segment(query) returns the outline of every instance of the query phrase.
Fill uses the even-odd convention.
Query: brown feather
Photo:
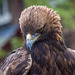
[[[45,6],[31,6],[27,8],[28,9],[23,10],[19,19],[20,26],[21,30],[24,34],[30,33],[33,34],[39,29],[43,26],[46,25],[47,29],[46,27],[45,33],[47,31],[48,32],[52,30],[54,31],[58,31],[58,33],[62,34],[61,28],[62,28],[60,21],[59,23],[60,19],[60,18],[58,14],[56,14],[56,11],[51,10],[53,9],[48,8]]]
[[[20,24],[20,27],[23,34],[26,35],[28,33],[35,34],[39,28],[44,27],[44,30],[42,32],[40,37],[36,40],[32,46],[31,51],[30,53],[29,50],[26,50],[26,41],[24,44],[23,48],[19,49],[16,49],[18,50],[12,52],[5,60],[0,69],[0,73],[6,73],[8,75],[12,75],[10,74],[15,75],[20,74],[22,75],[24,73],[27,75],[26,73],[28,73],[28,75],[75,75],[75,58],[74,51],[72,51],[66,47],[64,42],[62,38],[62,27],[60,22],[60,18],[58,14],[56,14],[56,12],[51,9],[46,7],[47,6],[31,6],[29,7],[22,12],[19,20]],[[31,55],[32,61],[30,58],[28,61],[28,59]],[[29,61],[30,63],[30,64],[28,63]],[[29,66],[28,68],[26,67]],[[19,51],[19,55],[18,53]],[[32,67],[31,65],[32,63]]]
[[[66,47],[63,41],[59,41],[55,40],[52,38],[50,37],[52,36],[47,36],[51,39],[49,40],[44,40],[44,38],[40,40],[40,38],[37,42],[36,41],[32,47],[32,55],[31,53],[33,61],[32,62],[32,66],[29,73],[31,75],[35,74],[40,75],[75,75],[75,55],[74,57],[73,52],[70,52]]]
[[[15,50],[10,53],[9,55],[4,61],[1,67],[0,68],[0,75],[16,75],[21,74],[22,75],[23,74],[27,74],[32,64],[32,61],[30,52],[29,52],[26,50],[22,48],[19,48]]]
[[[62,27],[60,21],[60,17],[57,13],[56,15],[56,12],[51,9],[46,7],[47,6],[32,6],[24,10],[21,14],[19,21],[20,21],[20,25],[21,31],[25,34],[29,33],[34,34],[35,34],[37,30],[44,26],[45,26],[45,27],[41,35],[38,39],[33,45],[31,51],[31,55],[33,60],[32,62],[32,66],[29,72],[29,75],[75,75],[75,57],[73,52],[69,51],[67,47],[65,45],[62,38]]]

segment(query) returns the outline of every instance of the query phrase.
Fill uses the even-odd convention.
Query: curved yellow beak
[[[29,50],[31,50],[31,48],[34,42],[39,38],[41,34],[37,33],[35,35],[27,34],[26,37],[26,44]]]

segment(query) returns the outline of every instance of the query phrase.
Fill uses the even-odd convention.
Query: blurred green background
[[[57,12],[60,16],[61,17],[61,21],[63,28],[64,33],[63,31],[65,41],[67,46],[72,48],[75,49],[75,45],[74,47],[75,43],[75,40],[74,42],[75,35],[74,37],[75,33],[75,0],[3,0],[4,2],[7,1],[8,3],[7,2],[8,5],[8,9],[10,6],[10,10],[9,8],[8,12],[9,10],[12,15],[12,21],[8,24],[16,24],[17,25],[18,23],[18,27],[19,27],[18,20],[21,12],[23,9],[28,7],[32,5],[42,5],[46,6],[50,8],[53,8],[56,12],[57,10]],[[11,37],[10,37],[8,41],[6,42],[5,43],[0,49],[0,59],[5,58],[11,50],[13,50],[22,46],[23,45],[23,41],[24,41],[21,34],[20,29],[18,28],[16,32],[15,30],[16,33],[12,33],[15,34]],[[2,0],[0,0],[0,11],[2,10]],[[18,16],[15,17],[15,16],[18,12],[19,13]],[[17,8],[16,8],[13,6],[17,5]],[[3,29],[1,27],[5,25],[1,25],[0,28]],[[12,3],[16,3],[13,5],[12,7]],[[2,14],[2,13],[1,11],[0,14]],[[70,38],[68,39],[65,38]],[[19,34],[21,35],[18,35]]]

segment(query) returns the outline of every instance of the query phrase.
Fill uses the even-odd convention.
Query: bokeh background
[[[52,8],[59,14],[61,18],[61,22],[63,27],[63,38],[65,41],[65,45],[66,43],[67,47],[69,47],[73,49],[75,49],[75,0],[0,0],[0,64],[3,60],[9,53],[11,51],[22,46],[23,44],[23,40],[24,42],[19,26],[19,18],[22,10],[28,7],[28,6],[35,5],[44,5],[50,8]]]

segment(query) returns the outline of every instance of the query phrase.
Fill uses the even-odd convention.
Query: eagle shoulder
[[[10,74],[14,75],[21,74],[19,75],[23,74],[26,75],[31,67],[32,63],[32,60],[31,55],[29,51],[22,48],[22,47],[20,48],[19,48],[15,50],[12,51],[4,61],[0,68],[0,74],[5,75],[12,75]]]

